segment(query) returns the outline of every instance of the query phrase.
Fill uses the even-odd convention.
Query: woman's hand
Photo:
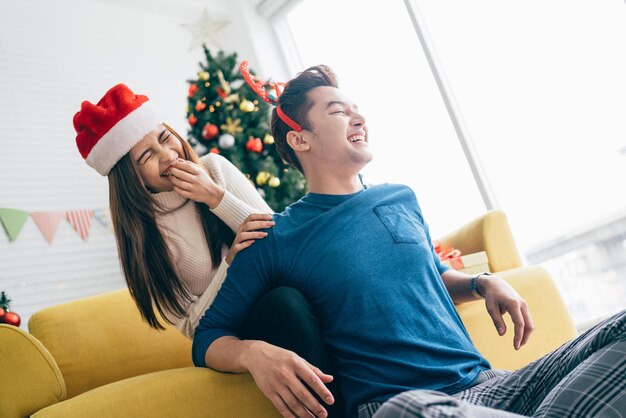
[[[170,172],[170,180],[174,186],[174,190],[180,195],[186,198],[199,202],[205,203],[212,209],[219,205],[225,193],[224,189],[214,182],[205,169],[190,161],[178,158],[172,165]]]
[[[238,230],[232,246],[230,248],[226,257],[226,262],[230,265],[238,252],[248,247],[257,239],[261,239],[269,235],[265,232],[257,230],[273,227],[275,223],[271,214],[250,214],[244,221]]]

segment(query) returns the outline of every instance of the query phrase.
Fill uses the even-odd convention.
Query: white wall
[[[0,5],[0,208],[12,208],[30,211],[62,211],[83,208],[102,208],[108,205],[107,181],[86,165],[76,148],[72,119],[82,100],[97,101],[107,89],[119,82],[124,82],[137,92],[145,93],[160,106],[174,127],[185,133],[186,79],[194,77],[203,58],[201,48],[190,51],[191,35],[181,24],[195,22],[206,5],[214,20],[229,20],[233,23],[221,32],[225,51],[238,51],[241,59],[249,57],[264,77],[263,67],[281,72],[273,43],[256,46],[249,38],[265,31],[263,37],[271,36],[268,25],[255,13],[255,1],[241,0],[230,2],[223,0],[210,1],[118,0],[99,1],[61,0],[53,2],[42,0],[1,0]],[[31,314],[46,306],[123,287],[113,234],[97,222],[93,222],[89,238],[83,242],[66,221],[62,220],[52,245],[48,245],[30,217],[17,240],[11,243],[4,231],[0,232],[0,290],[5,290],[13,300],[12,308],[22,316],[24,329]],[[255,33],[247,29],[249,24],[255,24]]]

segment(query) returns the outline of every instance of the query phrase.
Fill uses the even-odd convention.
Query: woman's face
[[[185,158],[185,156],[182,145],[178,138],[163,125],[159,125],[156,129],[148,134],[130,150],[129,155],[143,182],[148,190],[154,193],[173,190],[173,185],[170,180],[169,175],[171,165],[178,158]]]

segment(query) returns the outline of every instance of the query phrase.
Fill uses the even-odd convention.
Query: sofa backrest
[[[168,326],[163,332],[153,329],[142,319],[138,310],[127,289],[117,291],[79,300],[48,308],[34,314],[29,321],[29,330],[49,351],[57,362],[66,384],[68,399],[96,387],[130,377],[161,370],[192,366],[191,355],[191,341],[178,332],[174,327]]]
[[[443,247],[453,247],[459,250],[464,254],[469,254],[486,251],[491,272],[498,272],[517,268],[522,266],[522,260],[510,228],[506,214],[500,210],[492,210],[462,226],[458,229],[440,238],[440,242]]]

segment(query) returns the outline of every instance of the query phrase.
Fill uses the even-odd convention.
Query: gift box
[[[456,270],[469,274],[475,274],[483,272],[490,272],[489,267],[489,263],[486,251],[484,251],[471,254],[455,256],[444,259],[446,260],[441,260],[441,264],[448,266]]]

